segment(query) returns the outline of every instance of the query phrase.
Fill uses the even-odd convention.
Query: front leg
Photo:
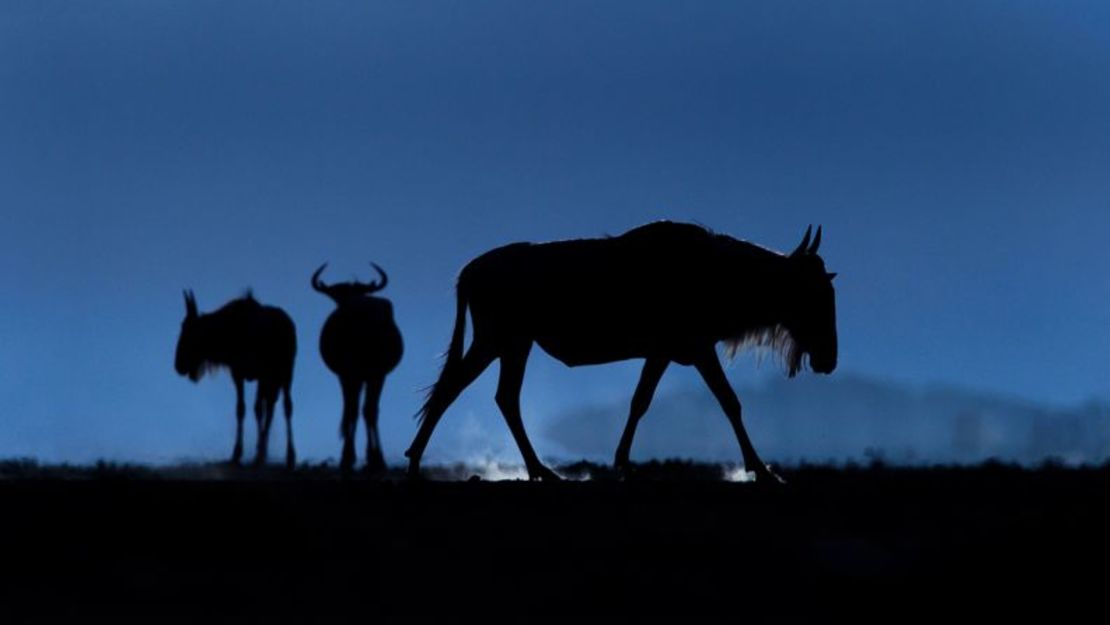
[[[256,397],[254,405],[254,414],[256,422],[257,437],[256,444],[256,449],[254,462],[255,466],[263,466],[266,464],[268,443],[268,432],[266,428],[266,409],[263,384],[260,380],[256,389]]]
[[[237,376],[233,378],[236,391],[236,440],[231,459],[231,464],[238,465],[241,461],[243,450],[243,422],[245,417],[244,382],[242,378]]]
[[[341,419],[340,430],[343,439],[343,443],[340,462],[340,469],[343,474],[348,474],[354,466],[356,459],[355,448],[354,444],[357,425],[358,411],[362,381],[352,377],[341,377],[340,381],[343,397],[343,410]]]
[[[379,404],[385,376],[376,377],[367,379],[365,384],[366,388],[362,411],[366,432],[367,441],[366,450],[366,472],[370,474],[377,474],[384,473],[387,468],[380,442],[378,427]]]
[[[784,483],[783,479],[772,472],[761,460],[755,450],[742,423],[742,406],[725,375],[715,350],[711,349],[695,362],[695,366],[711,391],[716,397],[729,420],[740,445],[746,470],[754,472],[758,483]]]

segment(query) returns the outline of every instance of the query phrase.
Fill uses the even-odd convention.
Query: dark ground
[[[907,620],[909,616],[961,621],[971,618],[1028,617],[1037,612],[1105,619],[1110,543],[1110,469],[1020,469],[998,465],[970,469],[802,468],[784,473],[790,484],[777,489],[717,481],[720,468],[680,464],[644,467],[638,480],[619,482],[599,471],[592,481],[557,483],[340,480],[328,469],[257,473],[205,469],[157,471],[109,467],[69,471],[9,463],[0,467],[1,621],[90,621],[95,616],[177,616],[190,622],[334,621],[334,615],[364,622],[435,620],[438,613],[514,622],[520,610],[536,614],[717,612],[728,622],[779,621]]]

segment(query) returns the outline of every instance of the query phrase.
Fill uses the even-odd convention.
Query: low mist
[[[1076,406],[1055,406],[971,390],[942,387],[914,388],[857,376],[837,376],[833,378],[800,377],[794,380],[774,379],[736,389],[744,406],[745,424],[763,458],[771,462],[864,462],[878,460],[896,464],[975,463],[991,459],[1030,464],[1056,459],[1067,464],[1100,463],[1110,457],[1110,407],[1096,401]],[[632,451],[632,460],[670,457],[739,462],[740,450],[727,420],[709,390],[690,385],[659,394],[639,425]],[[591,405],[552,418],[543,435],[569,456],[611,461],[627,416],[627,404]]]

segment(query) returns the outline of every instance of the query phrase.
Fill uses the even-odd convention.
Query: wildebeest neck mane
[[[199,380],[209,375],[215,374],[228,367],[226,363],[205,359],[200,362],[195,378],[195,380]]]
[[[771,323],[766,325],[754,325],[735,335],[723,340],[726,355],[731,358],[748,349],[771,354],[782,361],[790,377],[794,377],[803,368],[805,353],[786,326],[780,323]],[[785,255],[757,244],[718,233],[714,238],[730,258],[741,257],[760,264],[766,271],[781,275],[783,262],[788,259]]]
[[[239,298],[228,302],[216,310],[199,316],[196,320],[198,337],[202,350],[202,355],[194,379],[198,380],[208,375],[215,374],[229,366],[224,348],[235,342],[235,335],[265,307],[254,298],[252,291],[248,290]]]
[[[781,325],[776,325],[768,327],[758,327],[724,341],[726,354],[730,359],[746,349],[755,349],[760,351],[769,352],[781,359],[786,367],[789,376],[793,377],[802,369],[804,353],[800,348],[787,328]]]

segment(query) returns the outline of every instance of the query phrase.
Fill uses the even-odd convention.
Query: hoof
[[[407,477],[411,480],[420,479],[421,475],[420,468],[421,458],[421,454],[415,453],[411,447],[404,452],[404,456],[408,459]]]
[[[354,466],[356,462],[356,458],[353,450],[348,449],[344,449],[341,455],[340,468],[343,472],[349,472]]]
[[[384,467],[375,468],[367,465],[363,467],[362,472],[363,476],[374,479],[386,477],[387,473],[387,469]]]
[[[757,485],[772,486],[786,485],[786,482],[783,478],[766,467],[763,467],[762,470],[755,470],[755,481]]]
[[[614,463],[614,472],[619,479],[626,480],[633,478],[636,473],[634,466],[630,462]]]
[[[380,475],[386,473],[389,468],[382,458],[377,458],[367,462],[363,470],[368,475]]]
[[[563,481],[562,478],[549,468],[541,466],[533,470],[529,469],[529,477],[530,481],[558,482]]]

